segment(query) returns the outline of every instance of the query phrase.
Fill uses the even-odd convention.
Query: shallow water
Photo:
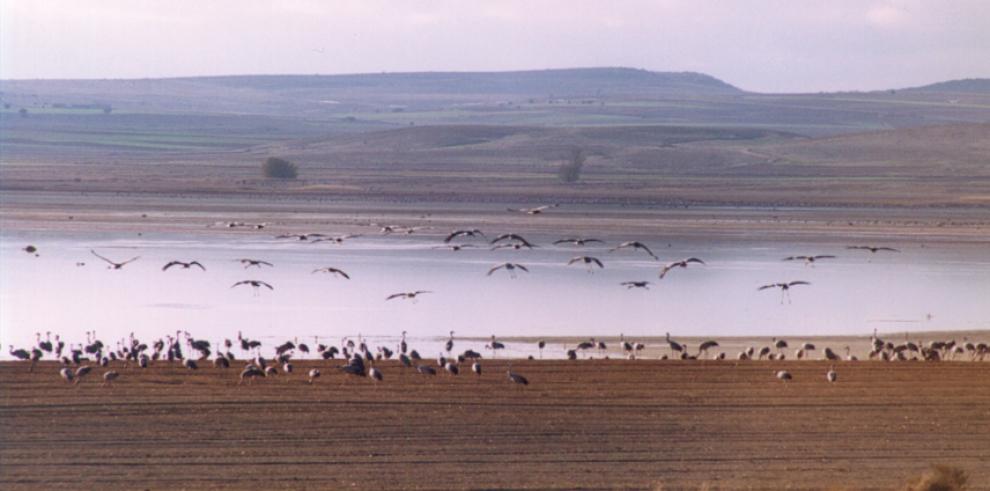
[[[411,343],[426,357],[435,356],[450,329],[460,338],[498,336],[662,336],[667,330],[680,336],[827,335],[868,333],[874,331],[985,329],[990,326],[990,252],[972,247],[904,245],[901,253],[876,253],[846,250],[843,246],[755,241],[740,245],[721,242],[650,243],[662,262],[696,255],[708,263],[671,271],[663,281],[656,278],[660,264],[639,251],[607,252],[608,247],[554,247],[549,236],[535,238],[543,247],[529,251],[489,251],[486,246],[455,252],[434,249],[439,240],[413,236],[370,236],[351,240],[342,245],[276,240],[269,234],[229,237],[115,234],[38,233],[16,232],[0,236],[0,343],[19,347],[33,344],[35,332],[60,333],[67,342],[83,342],[86,331],[95,329],[102,340],[117,340],[131,332],[145,340],[182,330],[215,343],[238,334],[272,344],[293,338],[312,344],[316,335],[327,344],[338,344],[341,337],[363,335],[371,345],[395,345],[399,332],[408,331]],[[810,281],[813,285],[793,287],[789,303],[778,290],[756,291],[761,284],[794,280]],[[568,258],[580,253],[601,257],[606,268],[591,272],[583,265],[565,266]],[[810,253],[840,256],[811,266],[781,260],[784,256]],[[503,270],[486,277],[489,267],[505,261],[521,262],[531,270],[512,277]],[[88,251],[92,248],[117,261],[140,255],[140,259],[115,272]],[[173,268],[164,273],[161,266],[173,259],[201,261],[209,270]],[[245,269],[234,260],[243,256],[267,260],[276,267]],[[274,285],[275,291],[230,286],[244,279],[261,279]],[[310,272],[324,266],[337,266],[352,275],[350,280]],[[431,290],[416,300],[384,300],[392,292]],[[652,280],[651,290],[627,290],[618,283],[630,280]],[[484,341],[460,339],[455,350],[484,350]],[[536,354],[535,346],[510,346],[507,355]],[[26,244],[38,246],[40,258],[20,250]],[[563,348],[555,345],[546,354],[560,357]]]

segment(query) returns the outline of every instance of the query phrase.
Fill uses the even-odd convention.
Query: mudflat
[[[55,362],[41,362],[31,373],[26,362],[0,362],[0,487],[7,489],[183,488],[188,489],[242,489],[263,481],[269,489],[563,489],[586,488],[629,489],[895,489],[936,462],[967,470],[973,489],[990,489],[990,363],[964,361],[934,363],[836,362],[837,383],[826,382],[827,361],[766,362],[621,360],[511,361],[511,370],[528,378],[529,386],[514,385],[506,376],[508,360],[482,360],[483,374],[424,376],[390,361],[375,363],[384,372],[384,382],[346,375],[335,368],[341,361],[298,361],[293,372],[238,385],[239,362],[225,371],[202,362],[198,371],[161,361],[144,370],[117,362],[107,369],[97,368],[77,386],[62,381]],[[101,374],[111,368],[121,373],[111,388],[101,386]],[[789,370],[794,379],[785,383],[773,375],[776,370]],[[323,376],[308,384],[305,373],[319,367]]]

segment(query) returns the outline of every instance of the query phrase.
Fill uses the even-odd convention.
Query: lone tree
[[[581,171],[586,159],[586,157],[582,149],[576,148],[571,151],[569,156],[560,166],[558,170],[558,176],[562,182],[569,183],[577,182],[580,178]]]
[[[294,179],[298,176],[298,169],[296,164],[280,158],[274,157],[268,157],[262,165],[262,171],[264,176],[269,178]]]

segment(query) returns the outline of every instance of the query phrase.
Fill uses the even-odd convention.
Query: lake
[[[88,329],[110,344],[132,332],[144,341],[181,330],[215,343],[240,333],[271,345],[293,338],[313,344],[315,337],[328,344],[338,344],[343,336],[369,338],[369,345],[395,345],[402,330],[425,358],[435,356],[450,330],[457,332],[457,351],[470,348],[483,352],[487,336],[661,336],[668,331],[679,336],[834,335],[893,331],[987,329],[990,325],[990,250],[972,245],[888,244],[903,249],[898,253],[847,250],[842,243],[809,243],[751,240],[740,243],[691,239],[669,244],[661,240],[646,241],[661,260],[631,249],[607,252],[616,242],[590,247],[552,246],[555,237],[535,235],[536,249],[490,251],[484,240],[463,240],[481,247],[454,252],[435,248],[441,239],[414,235],[366,235],[340,245],[276,239],[265,231],[234,236],[170,233],[152,234],[13,231],[0,236],[0,340],[5,348],[31,346],[36,332],[60,333],[67,342],[82,342]],[[702,258],[707,264],[674,269],[662,281],[656,277],[662,263],[691,256]],[[805,280],[812,285],[792,287],[789,303],[778,289],[756,291],[761,284]],[[809,265],[781,260],[797,254],[832,254],[839,257]],[[578,253],[599,257],[606,267],[592,271],[582,264],[565,264]],[[502,269],[486,277],[491,266],[507,261],[523,264],[531,271],[511,275]],[[162,272],[162,266],[172,259],[200,261],[208,270],[175,268]],[[107,270],[107,264],[90,254],[90,248],[116,261],[141,256],[120,270]],[[248,278],[272,283],[274,291],[230,286]],[[276,267],[245,269],[236,259],[246,257],[270,261]],[[384,300],[391,293],[417,290],[432,291],[413,300]],[[324,266],[336,266],[351,275],[350,280],[311,271]],[[507,355],[535,354],[535,346],[510,345]],[[624,288],[621,281],[651,280],[650,290]],[[39,258],[20,250],[29,243],[39,248]],[[562,346],[550,346],[546,356],[562,356]]]

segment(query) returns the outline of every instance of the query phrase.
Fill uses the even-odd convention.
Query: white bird
[[[535,215],[540,214],[548,210],[559,206],[559,204],[553,204],[549,205],[545,205],[532,208],[520,208],[516,209],[512,208],[507,208],[508,211],[513,212],[523,213],[531,215]]]
[[[314,368],[308,371],[308,380],[311,385],[313,383],[315,379],[320,377],[321,373],[319,369]]]
[[[834,366],[830,366],[829,370],[826,374],[826,378],[828,382],[833,383],[837,381],[837,374],[834,369]]]

